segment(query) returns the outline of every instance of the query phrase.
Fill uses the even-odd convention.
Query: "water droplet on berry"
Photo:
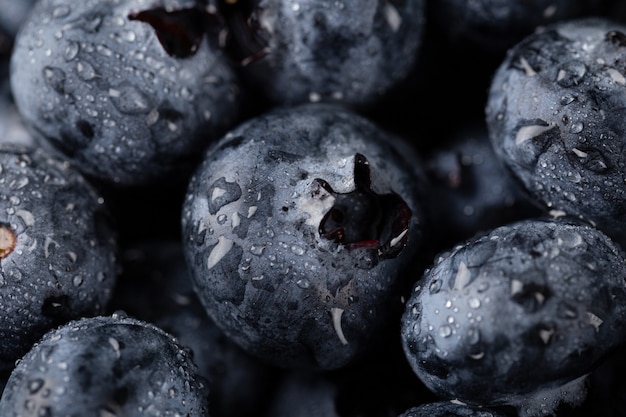
[[[473,309],[478,309],[481,305],[481,304],[480,300],[476,297],[471,297],[469,298],[468,299],[468,306]]]
[[[147,113],[152,109],[146,94],[134,87],[129,85],[125,85],[109,90],[109,95],[113,104],[121,113],[128,114],[142,114]]]
[[[95,78],[96,72],[94,68],[91,64],[87,62],[79,61],[76,65],[76,70],[77,74],[81,79],[85,81],[89,81]]]
[[[74,59],[78,54],[80,50],[80,46],[78,42],[73,41],[69,41],[64,51],[63,56],[66,61],[70,61]]]
[[[68,16],[71,12],[71,8],[67,5],[60,5],[56,7],[55,7],[53,11],[52,12],[52,17],[55,18],[62,18]]]
[[[46,66],[43,70],[44,79],[46,83],[55,90],[58,94],[64,94],[65,88],[66,75],[64,71],[56,67]]]
[[[448,325],[441,325],[439,329],[439,335],[444,338],[450,337],[451,336],[453,332],[452,328]]]
[[[304,289],[308,289],[310,286],[310,282],[309,280],[305,278],[301,278],[296,281],[296,285],[301,288]]]
[[[429,290],[430,294],[437,294],[441,289],[442,285],[442,281],[438,279],[432,281],[429,286]]]

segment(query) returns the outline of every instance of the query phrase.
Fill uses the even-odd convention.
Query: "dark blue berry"
[[[12,369],[14,362],[28,350],[46,331],[71,319],[102,313],[110,297],[116,276],[116,236],[113,222],[106,207],[98,194],[73,167],[39,149],[3,143],[0,147],[0,312],[0,369]]]
[[[200,299],[215,322],[248,351],[283,367],[316,367],[327,369],[342,367],[367,350],[378,340],[400,299],[399,291],[407,270],[418,260],[425,232],[421,194],[424,184],[421,162],[401,141],[355,113],[333,105],[311,104],[298,107],[278,109],[253,119],[233,130],[207,152],[191,181],[184,204],[182,222],[185,253]]]
[[[188,352],[181,347],[176,339],[159,328],[142,321],[118,315],[87,318],[71,322],[46,334],[21,360],[11,375],[0,400],[0,414],[7,417],[30,416],[165,416],[207,417],[209,387],[204,379],[198,375],[196,366]]]
[[[239,417],[255,415],[263,408],[274,386],[275,370],[249,355],[227,338],[209,318],[193,290],[181,243],[176,240],[164,240],[154,239],[128,245],[120,254],[121,273],[109,307],[110,311],[123,311],[132,317],[152,323],[177,338],[180,344],[190,349],[199,374],[207,379],[211,388],[209,396],[211,416],[222,417]]]
[[[626,188],[624,184],[626,165],[622,156],[625,143],[626,127],[623,117],[623,109],[626,102],[626,72],[623,65],[623,57],[626,50],[626,25],[599,18],[589,18],[555,24],[527,38],[511,49],[494,75],[486,108],[486,114],[490,136],[496,151],[510,170],[538,203],[547,209],[587,219],[618,241],[626,241]]]
[[[429,21],[448,37],[452,42],[489,52],[501,54],[521,40],[543,26],[559,21],[600,13],[609,1],[602,0],[535,0],[531,1],[523,0],[481,0],[468,2],[464,0],[440,0],[432,3],[429,12]]]
[[[426,403],[411,408],[407,410],[398,417],[503,417],[506,415],[479,407],[475,407],[458,402],[450,401],[440,401],[442,402]]]
[[[228,48],[241,65],[241,72],[253,90],[274,103],[294,104],[312,101],[339,102],[363,107],[373,104],[408,76],[416,61],[425,25],[425,2],[421,0],[403,1],[370,1],[352,0],[337,2],[302,0],[295,2],[280,0],[244,0],[240,1],[222,1],[221,11],[229,25]]]
[[[500,227],[480,237],[475,238],[438,257],[435,263],[416,284],[405,310],[402,322],[402,339],[406,355],[413,369],[423,382],[440,396],[482,406],[515,405],[521,416],[550,415],[561,402],[579,405],[585,398],[584,379],[611,352],[624,343],[626,315],[626,259],[623,252],[599,230],[584,224],[566,220],[534,219]]]
[[[238,81],[223,55],[208,39],[196,35],[196,15],[202,10],[198,2],[191,0],[168,0],[156,7],[139,0],[107,1],[92,0],[76,3],[62,3],[44,0],[37,3],[16,39],[11,62],[11,81],[16,103],[27,125],[44,142],[59,150],[87,175],[106,181],[130,185],[142,185],[189,174],[198,154],[210,141],[223,133],[239,116]]]

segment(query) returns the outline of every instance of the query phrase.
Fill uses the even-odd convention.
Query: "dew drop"
[[[63,56],[66,61],[70,61],[76,58],[80,50],[80,47],[78,42],[73,41],[69,41],[67,44],[66,48],[65,48]]]
[[[444,338],[450,337],[452,334],[452,328],[448,325],[441,325],[439,329],[439,335]]]
[[[71,11],[71,8],[67,5],[60,5],[56,7],[55,7],[53,11],[52,12],[52,17],[57,19],[65,17],[69,15]]]
[[[573,123],[570,127],[570,132],[573,133],[579,133],[583,131],[584,127],[583,123],[581,122],[575,122],[577,123]]]
[[[109,90],[109,95],[114,105],[121,113],[128,114],[143,114],[148,113],[151,109],[147,94],[132,86],[128,85],[124,85],[114,89]]]
[[[468,306],[473,309],[478,309],[481,305],[481,304],[480,300],[476,297],[470,297],[468,300]]]
[[[46,66],[43,70],[44,79],[46,83],[51,87],[58,93],[63,94],[65,91],[65,87],[66,75],[64,71],[56,67]]]
[[[30,394],[33,395],[39,392],[41,388],[42,388],[44,384],[44,380],[40,378],[36,378],[28,382],[28,389]]]
[[[438,279],[436,279],[430,283],[429,288],[430,294],[437,294],[441,289],[442,285],[442,281]]]
[[[86,62],[79,61],[76,65],[76,70],[78,77],[85,81],[89,81],[96,77],[96,72],[94,68],[90,63]]]
[[[565,88],[575,86],[581,82],[587,71],[587,67],[583,62],[577,61],[570,61],[562,66],[557,73],[557,77],[556,81],[560,86]]]
[[[301,288],[304,289],[308,289],[310,286],[310,282],[309,280],[305,278],[301,278],[296,281],[296,285]]]

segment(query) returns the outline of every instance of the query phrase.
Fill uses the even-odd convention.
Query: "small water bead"
[[[447,338],[451,336],[453,332],[453,329],[448,325],[441,325],[439,329],[439,336],[444,337],[442,338]]]
[[[89,63],[85,61],[79,61],[76,65],[76,70],[78,77],[84,81],[90,81],[96,77],[96,72],[93,66]]]
[[[39,392],[44,385],[44,380],[40,378],[36,378],[28,382],[28,389],[30,394],[33,395]]]
[[[296,281],[296,285],[301,288],[303,289],[307,289],[309,288],[311,284],[309,280],[306,278],[301,278]]]
[[[468,298],[468,306],[472,309],[476,309],[480,308],[481,304],[481,302],[477,297],[473,297],[473,296]]]
[[[434,280],[430,283],[429,288],[430,294],[437,294],[441,289],[442,285],[442,281],[438,279]]]

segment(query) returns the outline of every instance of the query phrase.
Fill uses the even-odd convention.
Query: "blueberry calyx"
[[[6,257],[14,250],[16,243],[16,236],[14,232],[10,229],[8,225],[0,224],[0,260]]]
[[[185,9],[169,11],[162,7],[155,8],[131,13],[127,16],[131,20],[135,20],[150,24],[153,28],[161,45],[169,55],[179,58],[186,58],[195,54],[206,34],[213,33],[219,34],[224,28],[221,18],[215,9],[195,7]]]
[[[345,193],[336,193],[325,180],[317,178],[314,181],[334,198],[333,205],[322,218],[318,230],[321,236],[345,247],[350,250],[363,248],[372,249],[377,259],[386,259],[396,257],[408,243],[408,232],[412,211],[403,199],[395,193],[379,194],[374,191],[371,186],[371,175],[369,162],[364,155],[357,153],[354,159],[354,176],[355,190]]]
[[[219,0],[219,7],[222,15],[228,23],[227,46],[231,55],[235,61],[238,61],[241,66],[246,66],[261,59],[269,53],[268,43],[268,34],[262,27],[260,23],[259,15],[262,9],[258,4],[258,0]]]

